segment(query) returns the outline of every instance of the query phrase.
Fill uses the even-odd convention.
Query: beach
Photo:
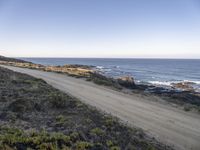
[[[72,95],[76,97],[82,101],[88,104],[96,107],[102,111],[104,111],[118,117],[130,125],[140,127],[150,135],[151,135],[162,142],[167,144],[172,145],[177,149],[185,150],[192,149],[198,150],[200,147],[199,140],[200,142],[200,115],[192,112],[186,112],[182,110],[150,100],[148,99],[154,99],[154,97],[148,96],[142,96],[125,94],[121,92],[116,91],[103,86],[100,86],[90,82],[88,82],[83,79],[78,79],[61,74],[28,69],[8,66],[2,66],[9,69],[22,73],[28,74],[37,78],[41,78],[54,87],[64,92]]]

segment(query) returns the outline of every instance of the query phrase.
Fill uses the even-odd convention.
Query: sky
[[[0,0],[0,55],[12,57],[85,57],[130,58],[200,58],[200,0]]]

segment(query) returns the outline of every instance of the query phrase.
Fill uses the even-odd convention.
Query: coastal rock
[[[195,83],[189,82],[181,82],[177,83],[173,83],[172,85],[174,88],[188,91],[194,91],[194,88],[191,86]]]
[[[125,77],[121,77],[117,79],[118,83],[122,86],[129,88],[134,88],[135,86],[134,78],[130,76],[123,76]]]

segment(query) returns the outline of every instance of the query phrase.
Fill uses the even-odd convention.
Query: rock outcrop
[[[123,76],[125,77],[121,77],[117,79],[118,83],[122,86],[128,88],[134,88],[135,86],[134,78],[130,76]]]
[[[195,83],[189,82],[180,82],[178,83],[173,83],[172,85],[174,88],[183,90],[188,91],[194,91],[194,88],[191,86]]]

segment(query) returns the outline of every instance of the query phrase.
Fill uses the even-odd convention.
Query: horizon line
[[[171,57],[172,58],[168,57],[170,58],[162,57],[48,57],[44,56],[40,57],[34,57],[30,56],[26,57],[22,56],[23,57],[19,56],[16,56],[18,57],[12,57],[15,58],[45,58],[43,59],[47,58],[51,58],[55,59],[53,58],[57,59],[61,58],[62,59],[66,58],[73,59],[179,59],[192,60],[190,59],[195,60],[199,60],[200,58],[183,58],[177,57],[179,58]]]

